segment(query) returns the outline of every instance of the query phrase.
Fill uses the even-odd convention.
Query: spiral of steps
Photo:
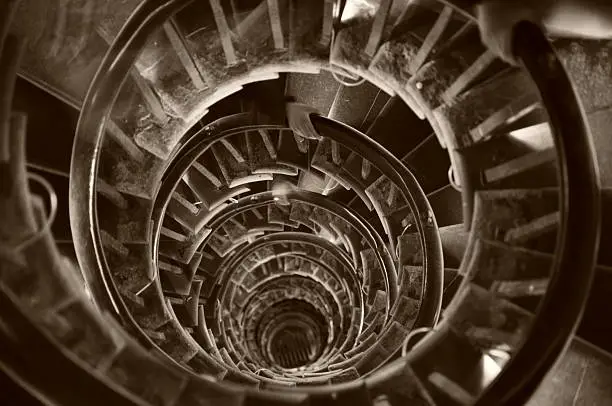
[[[524,69],[507,66],[483,47],[467,3],[393,0],[265,0],[261,1],[105,0],[11,0],[1,6],[0,107],[1,136],[0,251],[0,344],[16,351],[0,358],[3,376],[23,389],[8,393],[5,404],[83,404],[152,405],[408,405],[522,404],[535,392],[536,404],[562,404],[571,395],[585,403],[610,401],[611,336],[595,315],[610,307],[612,257],[596,243],[608,243],[608,168],[604,130],[612,111],[602,82],[581,83],[581,76],[605,77],[604,65],[573,42],[555,44],[579,92],[581,107],[557,59],[533,62]],[[548,381],[534,391],[563,353],[562,372],[583,377],[556,393]],[[60,140],[30,136],[48,131],[45,124],[71,135]],[[596,263],[594,282],[578,338],[572,338],[582,312]],[[602,225],[599,237],[600,188],[594,155],[600,158]],[[48,364],[69,379],[49,375]],[[537,69],[548,69],[556,75],[538,76]],[[533,41],[544,53],[548,43]],[[41,99],[52,109],[40,112]],[[84,392],[62,390],[68,384]]]

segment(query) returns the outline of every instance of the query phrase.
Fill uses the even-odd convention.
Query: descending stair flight
[[[11,0],[0,7],[0,177],[0,338],[16,355],[0,359],[0,369],[42,403],[83,404],[43,367],[31,373],[32,360],[43,359],[92,395],[92,404],[143,405],[345,405],[463,405],[526,401],[573,337],[589,290],[598,239],[600,186],[586,122],[594,108],[578,102],[557,58],[525,60],[525,68],[510,67],[483,47],[470,10],[458,3],[429,0],[199,0],[66,0]],[[72,146],[72,162],[44,155],[25,114],[14,112],[21,103],[36,122],[30,98],[46,92],[65,103],[74,138],[60,143]],[[612,357],[579,341],[568,353],[605,371],[612,370]],[[601,250],[591,300],[603,300],[612,262]],[[593,383],[593,399],[612,399],[612,395]],[[590,342],[592,325],[585,321],[578,333]],[[567,97],[567,103],[551,103],[553,91]],[[32,354],[21,356],[20,343],[32,344]],[[549,52],[543,37],[533,48]]]

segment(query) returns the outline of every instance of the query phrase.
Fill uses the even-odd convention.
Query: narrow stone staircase
[[[5,3],[5,33],[0,63],[3,180],[0,288],[4,310],[0,325],[16,329],[3,340],[15,353],[2,370],[43,403],[79,404],[79,395],[63,393],[45,371],[29,372],[31,360],[51,360],[69,376],[77,375],[96,404],[283,404],[466,405],[482,401],[528,339],[556,284],[566,202],[565,169],[546,108],[528,72],[505,65],[482,47],[469,9],[434,1],[170,1],[58,1],[24,0]],[[530,402],[534,404],[561,404],[572,401],[605,402],[612,361],[609,333],[600,317],[609,305],[611,263],[606,252],[610,169],[607,158],[608,81],[609,66],[603,45],[557,40],[556,47],[577,88],[593,135],[603,190],[601,244],[593,288],[577,338]],[[38,346],[24,361],[19,359],[24,334]],[[556,391],[560,376],[568,377],[576,391]],[[514,383],[533,393],[532,382]]]

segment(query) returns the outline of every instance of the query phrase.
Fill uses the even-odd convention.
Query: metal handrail
[[[70,175],[69,195],[70,199],[70,221],[78,261],[93,299],[100,309],[109,313],[125,325],[137,325],[120,296],[119,291],[113,280],[108,264],[104,258],[99,232],[97,213],[97,197],[95,182],[98,169],[98,154],[105,136],[105,127],[113,105],[132,67],[149,38],[166,20],[192,2],[192,0],[149,0],[141,3],[120,31],[100,65],[83,103],[73,146]],[[142,330],[134,329],[141,343],[150,348],[155,348],[159,354],[164,354]],[[183,369],[177,364],[173,365],[178,371]]]
[[[423,266],[425,274],[422,294],[423,300],[419,309],[419,314],[414,325],[415,328],[435,325],[439,317],[442,301],[443,258],[441,241],[433,211],[422,189],[413,174],[394,156],[375,141],[363,134],[341,123],[331,119],[314,115],[313,124],[320,134],[327,136],[346,146],[360,155],[365,156],[378,168],[386,168],[382,172],[398,187],[407,200],[408,204],[415,216],[415,223],[423,251]],[[397,278],[393,283],[397,286]],[[376,150],[375,154],[371,153],[372,150]]]
[[[540,93],[543,104],[548,113],[560,168],[558,181],[561,193],[560,206],[561,219],[557,236],[556,253],[552,268],[552,277],[547,292],[538,309],[528,335],[518,350],[477,400],[476,405],[506,404],[511,405],[524,404],[538,387],[544,377],[567,347],[577,328],[588,297],[597,259],[600,225],[600,184],[597,164],[585,114],[571,81],[553,49],[539,27],[529,22],[522,22],[515,29],[515,52],[532,78]],[[421,341],[406,358],[389,366],[389,371],[403,363],[413,365],[426,364],[429,357],[435,357],[436,349],[450,333],[448,323],[444,323]],[[472,253],[467,251],[464,261],[469,263]],[[446,317],[450,321],[454,315],[451,311]],[[468,277],[464,279],[464,286],[470,282]]]
[[[482,404],[500,403],[517,404],[534,389],[565,347],[575,329],[589,290],[597,250],[599,219],[599,181],[585,117],[570,81],[546,39],[536,27],[523,25],[517,29],[517,52],[539,88],[550,116],[562,170],[561,186],[564,193],[561,214],[561,231],[558,238],[559,255],[554,266],[555,276],[529,336],[522,347],[479,401]],[[109,311],[119,318],[132,318],[122,304],[106,263],[95,255],[101,253],[95,210],[96,195],[91,177],[97,172],[97,160],[91,159],[101,146],[106,118],[121,86],[137,56],[150,34],[170,16],[191,1],[185,0],[150,0],[143,3],[121,31],[115,43],[108,54],[104,59],[85,100],[73,152],[73,164],[71,170],[71,223],[75,239],[83,242],[77,249],[80,263],[96,301],[103,309]],[[433,266],[441,265],[441,248],[435,243],[425,246],[426,258],[433,252]],[[436,303],[429,303],[426,319],[435,323],[439,314]],[[441,273],[428,279],[426,285],[441,292]],[[413,357],[424,354],[429,347],[424,343]],[[400,169],[396,177],[399,184],[407,185]],[[315,126],[330,127],[315,117]],[[89,209],[89,216],[74,208],[85,207]],[[419,225],[430,237],[433,232],[421,225]],[[359,148],[371,147],[359,141]],[[411,174],[407,173],[407,182],[412,182]]]
[[[226,137],[249,130],[262,129],[277,129],[281,127],[255,122],[255,115],[245,114],[238,114],[214,122],[197,133],[186,142],[180,157],[168,169],[161,184],[161,188],[156,196],[152,217],[154,219],[153,234],[156,239],[153,245],[153,257],[157,258],[157,252],[159,245],[159,237],[162,225],[163,217],[175,188],[183,173],[201,154],[213,144]],[[373,250],[384,274],[386,291],[390,293],[387,298],[387,306],[390,310],[397,297],[397,272],[391,254],[379,235],[367,221],[339,204],[314,193],[306,191],[292,191],[287,194],[288,199],[302,200],[312,205],[337,213],[342,213],[341,218],[345,220],[362,235]],[[235,204],[227,208],[230,212]],[[210,238],[206,236],[202,244]],[[219,215],[224,216],[224,212]]]
[[[568,345],[577,328],[589,294],[598,254],[601,210],[599,173],[595,153],[584,110],[568,75],[552,47],[538,26],[528,22],[521,22],[514,29],[514,52],[519,58],[537,86],[548,114],[558,156],[560,172],[559,177],[562,193],[560,208],[561,219],[557,240],[557,251],[553,268],[553,276],[530,333],[519,352],[513,357],[495,381],[478,401],[480,405],[492,404],[493,400],[502,401],[506,404],[521,404],[527,400]]]

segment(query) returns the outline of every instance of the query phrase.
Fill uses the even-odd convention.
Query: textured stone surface
[[[145,154],[143,162],[135,160],[130,156],[113,140],[106,135],[103,146],[103,152],[100,160],[99,177],[106,181],[109,185],[113,186],[120,192],[148,199],[153,193],[155,187],[162,174],[162,161],[150,154]]]
[[[126,258],[108,252],[107,250],[106,254],[111,274],[118,288],[123,291],[135,293],[139,291],[152,280],[154,272],[148,265],[149,252],[148,245],[133,244],[129,248],[129,254]]]
[[[597,163],[600,171],[600,176],[602,187],[612,187],[612,107],[603,108],[588,115],[588,118],[597,159]],[[608,86],[612,88],[612,75]]]
[[[331,61],[341,66],[351,67],[353,69],[367,70],[370,62],[371,58],[363,52],[368,40],[373,20],[369,17],[364,17],[351,22],[352,25],[340,31],[337,35],[331,55]]]
[[[117,239],[124,243],[134,243],[143,242],[147,240],[146,232],[147,230],[152,208],[152,202],[145,199],[132,198],[128,200],[128,207],[124,210],[120,210],[117,223]]]
[[[473,139],[470,131],[515,100],[534,93],[534,99],[537,91],[530,78],[523,71],[517,71],[488,82],[466,92],[451,104],[440,107],[441,114],[449,124],[457,146],[462,147],[468,146],[479,140]]]
[[[409,70],[409,65],[418,52],[421,46],[421,40],[417,38],[414,34],[407,32],[382,44],[372,62],[370,69],[376,76],[387,78],[393,84],[399,88],[404,88],[412,75]]]
[[[439,55],[434,59],[422,66],[419,70],[410,80],[409,84],[413,89],[414,92],[420,93],[426,103],[430,109],[434,109],[443,103],[441,96],[452,84],[484,51],[479,38],[477,30],[472,30],[468,35],[464,35],[452,48],[447,50]]]
[[[493,240],[504,240],[508,231],[556,211],[558,207],[558,190],[549,188],[547,189],[519,189],[495,191],[481,191],[476,194],[475,203],[475,217],[472,227],[472,232],[476,233],[481,238]]]
[[[294,98],[295,102],[305,104],[316,109],[322,115],[326,116],[329,112],[337,93],[341,87],[339,83],[335,80],[330,71],[323,70],[318,74],[294,73],[287,78],[287,96]]]
[[[212,145],[212,150],[220,169],[227,184],[231,183],[234,179],[246,176],[251,172],[247,161],[246,163],[246,154],[240,154],[239,158],[233,155],[226,146],[219,142]],[[243,151],[236,142],[231,142],[232,146],[239,152]]]
[[[251,170],[252,171],[259,168],[270,168],[276,166],[276,162],[275,158],[276,152],[274,146],[277,142],[276,137],[271,135],[267,132],[263,134],[253,131],[245,133],[246,141],[246,145],[248,153],[248,160]],[[268,147],[264,142],[263,137],[264,135],[267,141],[273,144]],[[272,147],[272,152],[267,148]]]
[[[366,351],[366,352],[363,356],[355,366],[360,374],[364,374],[368,371],[370,371],[374,369],[386,361],[391,354],[386,349],[379,345],[375,345],[375,346]]]
[[[559,40],[555,42],[555,47],[577,90],[586,112],[589,113],[612,105],[612,60],[611,56],[612,48],[612,41],[577,40]]]
[[[314,229],[314,224],[312,220],[312,214],[313,206],[297,201],[292,201],[291,211],[290,216],[290,220],[304,225]]]
[[[407,205],[407,202],[404,196],[397,186],[388,178],[383,175],[366,190],[367,195],[371,198],[372,202],[379,213],[383,215],[387,215],[398,209]]]
[[[411,328],[418,314],[420,303],[418,300],[405,296],[400,296],[393,311],[393,319],[399,323],[407,328]]]
[[[552,268],[553,255],[550,255],[509,246],[499,243],[480,240],[475,245],[468,272],[474,272],[474,282],[488,289],[494,281],[510,281],[549,278]]]
[[[384,333],[379,342],[379,344],[389,352],[393,352],[399,348],[409,331],[408,329],[403,326],[399,323],[395,321],[391,323],[391,327]]]
[[[424,271],[423,267],[407,266],[402,266],[402,278],[407,279],[409,287],[406,291],[402,291],[402,295],[403,294],[413,299],[420,300],[423,294],[423,285]]]
[[[401,235],[398,239],[398,244],[399,258],[400,264],[407,265],[413,265],[422,264],[423,259],[423,255],[420,238],[417,233],[413,233]]]
[[[132,315],[136,321],[142,328],[150,330],[155,330],[166,323],[171,318],[161,298],[161,294],[157,289],[155,284],[151,284],[140,296],[144,300],[144,305],[138,305],[127,301],[126,304]]]
[[[461,334],[477,346],[484,349],[495,348],[500,345],[507,346],[511,352],[516,351],[528,333],[531,322],[533,316],[523,309],[507,301],[497,297],[492,293],[475,285],[471,285],[460,293],[461,297],[452,310],[452,318],[448,318],[449,323],[453,329]]]
[[[196,355],[199,347],[193,339],[186,339],[187,333],[176,319],[171,320],[156,331],[163,334],[163,339],[154,340],[160,347],[163,351],[178,362],[186,362]]]

